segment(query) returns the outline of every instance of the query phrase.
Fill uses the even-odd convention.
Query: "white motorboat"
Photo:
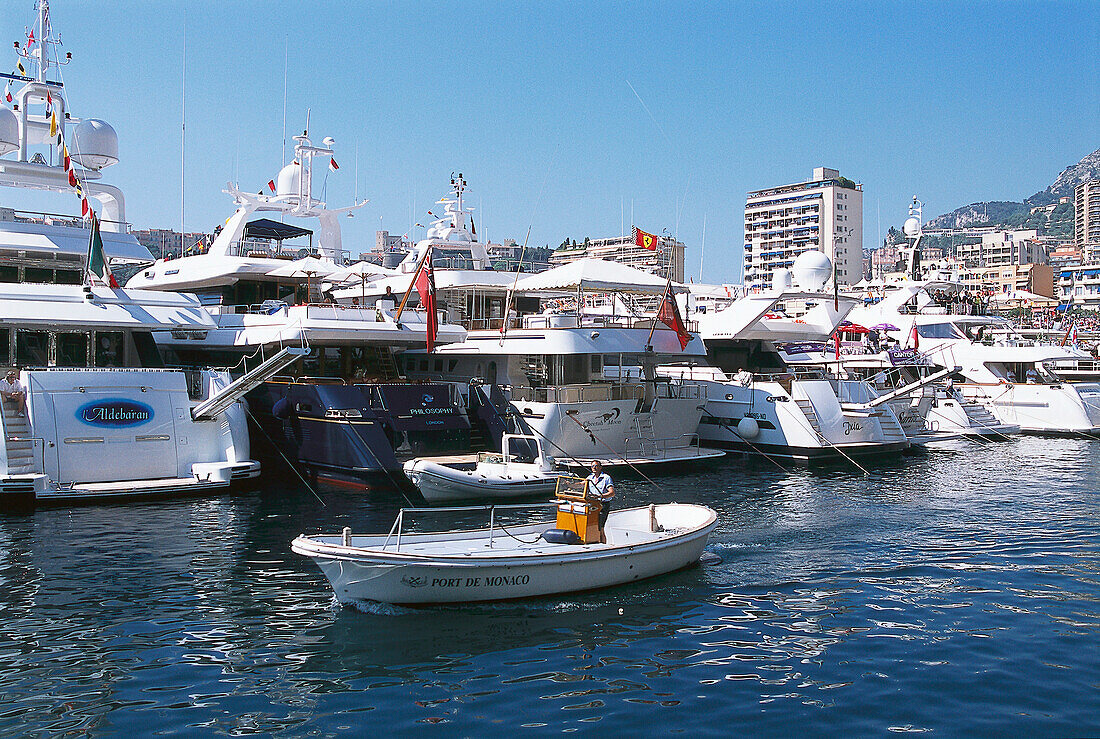
[[[547,521],[505,527],[496,522],[495,511],[519,506],[453,509],[403,509],[388,534],[352,534],[348,528],[341,534],[301,535],[292,542],[292,551],[311,558],[326,575],[340,603],[371,601],[405,605],[505,600],[605,588],[675,571],[697,562],[717,521],[716,512],[705,506],[673,503],[611,511],[604,529],[607,543],[565,544],[547,542],[542,535],[555,525]],[[438,533],[402,533],[406,514],[442,510],[489,511],[489,528]]]
[[[410,459],[403,464],[404,472],[428,503],[483,499],[506,499],[510,498],[553,495],[559,478],[565,473],[554,469],[554,460],[545,456],[539,439],[535,436],[506,434],[503,438],[502,452],[482,452],[477,455],[476,461],[445,462],[426,458]]]

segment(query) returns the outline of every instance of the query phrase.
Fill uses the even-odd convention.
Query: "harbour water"
[[[1100,732],[1100,562],[1099,441],[1020,438],[986,446],[963,442],[907,460],[873,466],[867,476],[844,466],[812,471],[732,460],[697,471],[657,477],[659,492],[641,480],[618,480],[622,504],[664,500],[707,503],[719,511],[720,525],[708,547],[721,561],[603,592],[491,605],[421,609],[337,607],[325,580],[311,562],[289,552],[289,540],[302,531],[388,529],[399,498],[338,489],[319,489],[320,499],[288,481],[256,492],[212,499],[49,510],[0,517],[0,735],[166,733],[362,735],[368,731],[408,733],[432,723],[451,733],[595,731],[642,734],[677,730],[694,734],[833,735],[932,732],[938,735],[1095,735]]]

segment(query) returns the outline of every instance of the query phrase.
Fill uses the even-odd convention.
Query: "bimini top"
[[[251,238],[272,239],[280,241],[313,234],[312,230],[268,219],[263,218],[248,222],[244,229],[244,238]]]
[[[625,292],[662,295],[668,284],[667,280],[648,272],[615,262],[593,258],[583,258],[576,261],[520,279],[515,288],[520,292],[551,290],[573,291],[580,289],[592,291]],[[673,291],[682,292],[686,289],[677,283],[673,283]]]

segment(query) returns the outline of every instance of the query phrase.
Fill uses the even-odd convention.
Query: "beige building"
[[[604,259],[621,263],[663,277],[667,277],[670,261],[672,268],[672,280],[683,283],[685,276],[685,244],[667,236],[659,236],[656,250],[652,251],[636,245],[632,236],[627,236],[593,239],[589,239],[584,243],[569,247],[561,247],[552,253],[549,261],[551,267],[569,263],[585,257]]]
[[[1047,262],[1046,248],[1037,239],[1037,230],[1019,230],[1017,231],[997,231],[983,234],[979,243],[960,244],[957,248],[957,258],[969,267],[991,267],[1004,265],[1041,264]]]
[[[862,221],[862,185],[841,177],[838,170],[818,166],[810,180],[748,193],[745,208],[744,282],[748,290],[769,288],[775,269],[790,268],[798,254],[812,250],[822,251],[833,261],[839,285],[852,285],[863,278]]]
[[[1100,180],[1095,180],[1077,185],[1074,194],[1074,217],[1075,221],[1074,236],[1074,245],[1084,256],[1087,261],[1100,261]]]
[[[1024,291],[1050,298],[1055,298],[1054,270],[1049,264],[1009,264],[990,267],[964,267],[959,270],[959,281],[970,291],[986,293],[1003,293]]]

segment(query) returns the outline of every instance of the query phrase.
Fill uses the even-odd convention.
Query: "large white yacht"
[[[17,369],[26,400],[6,399],[0,409],[0,506],[204,493],[259,475],[259,464],[250,458],[249,438],[238,389],[225,371],[165,369],[151,335],[159,329],[203,334],[214,325],[196,298],[90,284],[88,256],[102,253],[115,267],[152,261],[152,255],[129,233],[122,191],[101,181],[102,169],[118,161],[117,135],[107,123],[94,119],[79,120],[70,114],[67,88],[46,76],[59,62],[56,39],[49,25],[49,2],[37,0],[36,46],[17,50],[30,70],[8,79],[20,83],[8,108],[0,102],[0,185],[8,192],[34,190],[84,208],[76,217],[0,208],[0,367]],[[91,201],[99,202],[100,243],[92,244],[92,221],[85,217]]]
[[[823,346],[855,304],[855,299],[824,294],[820,289],[832,271],[825,255],[811,251],[797,259],[793,275],[784,272],[777,275],[776,289],[768,293],[747,295],[719,311],[700,316],[699,323],[710,366],[663,366],[661,373],[694,379],[706,388],[706,404],[699,431],[703,444],[802,463],[904,452],[910,444],[889,403],[880,403],[865,383],[854,379],[836,380],[808,357],[820,358]],[[798,317],[786,316],[782,307],[789,306]],[[793,290],[792,277],[806,290]]]
[[[1020,336],[1006,319],[1000,317],[949,314],[931,298],[928,290],[952,287],[947,285],[915,283],[895,288],[879,303],[859,310],[856,319],[864,323],[886,321],[900,328],[893,334],[900,343],[918,349],[921,355],[938,367],[958,367],[962,380],[954,385],[967,400],[983,404],[1001,423],[1019,426],[1024,432],[1057,434],[1094,433],[1100,430],[1100,383],[1068,382],[1057,374],[1057,364],[1090,359],[1089,355],[1075,348],[1037,344]],[[913,347],[913,333],[917,338]]]
[[[1100,430],[1100,382],[1068,382],[1058,374],[1059,368],[1093,360],[1090,355],[1073,347],[1039,344],[1020,335],[1007,319],[996,316],[951,314],[935,297],[959,291],[958,283],[918,280],[922,226],[919,207],[914,207],[903,226],[910,243],[912,273],[888,286],[881,301],[854,310],[853,319],[867,326],[884,323],[895,327],[890,333],[902,347],[917,350],[926,361],[940,368],[957,368],[962,380],[953,386],[966,401],[983,405],[1002,424],[1019,427],[1023,432],[1055,434],[1093,434]]]
[[[295,137],[294,159],[279,172],[268,193],[252,194],[230,184],[226,191],[238,207],[205,253],[163,259],[135,274],[128,284],[154,290],[194,292],[214,317],[215,329],[202,333],[181,331],[156,333],[156,342],[180,363],[211,362],[246,369],[288,346],[306,350],[302,361],[250,391],[250,409],[264,440],[271,438],[282,452],[312,474],[344,482],[369,483],[373,478],[400,474],[401,457],[469,449],[470,423],[449,384],[406,382],[394,354],[425,345],[428,321],[424,311],[406,310],[397,322],[395,299],[384,296],[367,299],[369,282],[393,272],[368,263],[347,264],[338,217],[366,203],[333,209],[313,194],[313,161],[324,163],[332,157],[334,140],[327,138],[319,148],[304,134]],[[443,323],[436,327],[435,341],[440,344],[463,340],[467,333],[462,327]],[[323,298],[323,288],[348,284],[355,295],[340,305]]]
[[[463,197],[466,184],[461,175],[452,179],[452,196],[443,200],[445,210],[398,268],[402,274],[367,284],[368,296],[378,297],[388,288],[403,295],[417,266],[427,257],[433,266],[436,294],[447,320],[469,330],[465,340],[437,347],[434,352],[410,351],[402,357],[408,377],[451,381],[464,391],[485,384],[484,394],[502,393],[510,406],[467,396],[467,402],[495,412],[507,407],[518,430],[539,435],[548,454],[564,464],[583,464],[595,458],[610,466],[693,461],[721,455],[698,446],[695,433],[702,413],[703,390],[697,382],[657,377],[656,366],[677,358],[704,359],[703,345],[693,333],[682,347],[677,333],[632,305],[660,303],[669,281],[617,263],[586,259],[541,273],[525,275],[493,270],[485,247],[471,230]],[[336,292],[341,303],[356,297],[361,292],[355,287]],[[497,436],[507,430],[507,423],[488,427]]]

